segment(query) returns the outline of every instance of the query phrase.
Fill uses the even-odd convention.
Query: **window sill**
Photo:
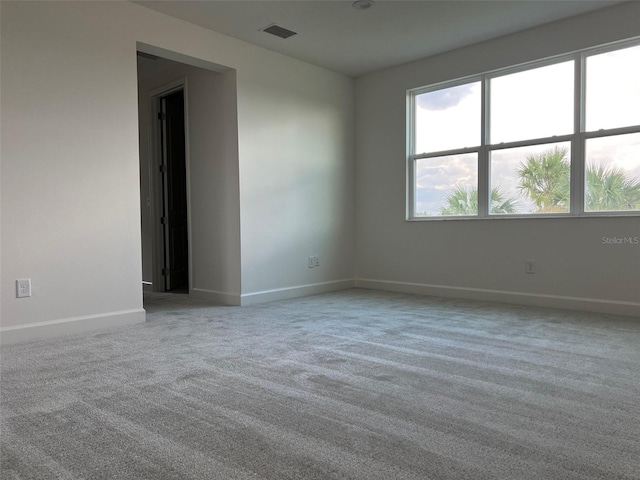
[[[430,217],[420,217],[406,218],[406,222],[419,222],[448,221],[460,221],[479,220],[483,221],[490,220],[512,220],[545,219],[591,218],[640,218],[640,212],[590,212],[578,215],[574,214],[551,214],[541,215],[537,214],[509,215],[493,215],[485,217],[473,216],[452,216]]]

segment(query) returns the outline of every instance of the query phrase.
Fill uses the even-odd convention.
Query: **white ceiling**
[[[503,0],[499,1],[471,0],[420,1],[378,0],[369,10],[356,10],[351,7],[352,0],[315,1],[311,0],[286,1],[248,0],[219,1],[213,0],[190,1],[156,0],[142,0],[135,3],[277,52],[355,77],[367,73],[551,22],[621,3],[614,0],[533,0]],[[283,40],[260,30],[273,23],[297,32],[295,36]]]

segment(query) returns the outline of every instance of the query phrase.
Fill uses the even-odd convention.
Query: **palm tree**
[[[516,213],[519,205],[517,198],[513,197],[505,197],[506,193],[504,191],[501,187],[494,187],[491,191],[491,205],[490,214],[511,214]]]
[[[537,208],[537,212],[544,213],[568,212],[569,208],[570,165],[567,159],[568,149],[561,147],[555,147],[554,149],[545,151],[539,154],[528,155],[525,162],[521,163],[517,172],[520,178],[518,186],[519,190],[533,201]]]
[[[445,204],[440,207],[440,214],[447,216],[466,216],[477,215],[478,211],[478,192],[477,187],[468,188],[463,186],[457,185],[445,198]],[[501,188],[497,187],[492,189],[491,194],[491,214],[503,214],[516,213],[518,204],[517,199],[511,197],[505,198],[505,194]]]
[[[568,149],[556,147],[536,155],[529,155],[518,169],[520,191],[534,202],[539,213],[560,213],[569,211],[570,197],[570,164],[567,158]],[[585,211],[615,211],[640,210],[640,180],[629,177],[628,173],[619,167],[606,167],[599,165],[588,165],[585,172]]]
[[[599,165],[587,166],[586,175],[585,210],[590,211],[615,211],[636,210],[640,210],[640,180],[631,178],[627,174],[624,170],[618,167],[606,167]]]
[[[457,185],[445,198],[445,205],[440,207],[440,214],[443,215],[454,216],[477,215],[478,209],[478,205],[477,188],[468,189],[463,186]]]
[[[569,211],[570,199],[570,164],[568,158],[568,148],[555,147],[537,154],[530,155],[520,165],[518,169],[519,180],[518,187],[522,195],[528,196],[537,208],[536,213],[563,213]],[[600,165],[588,165],[585,172],[585,211],[619,211],[640,210],[640,179],[633,178],[624,170],[618,167],[607,167]],[[440,207],[440,214],[447,216],[472,216],[478,214],[478,191],[476,187],[469,188],[458,185],[445,198],[444,205]],[[515,197],[507,197],[501,188],[497,187],[491,190],[491,214],[504,214],[517,213],[518,201]]]

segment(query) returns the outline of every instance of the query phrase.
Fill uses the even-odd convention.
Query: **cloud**
[[[445,202],[446,196],[457,186],[462,186],[466,188],[473,188],[477,186],[477,155],[472,153],[425,159],[418,160],[416,167],[416,213],[423,215],[439,215],[440,209]]]
[[[457,106],[464,98],[474,93],[474,86],[477,84],[468,84],[427,93],[422,94],[416,97],[417,106],[429,110],[445,110],[449,108]]]

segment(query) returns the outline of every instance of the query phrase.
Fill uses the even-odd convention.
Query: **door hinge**
[[[167,223],[167,218],[165,217],[161,217],[161,223],[162,225],[166,225]]]
[[[159,112],[158,115],[158,120],[165,120],[166,118],[166,114],[162,112]]]
[[[162,271],[162,275],[164,276],[168,276],[169,274],[169,272],[167,268],[163,268]]]
[[[159,171],[162,173],[166,173],[167,171],[167,166],[163,164],[161,165],[159,165]]]

